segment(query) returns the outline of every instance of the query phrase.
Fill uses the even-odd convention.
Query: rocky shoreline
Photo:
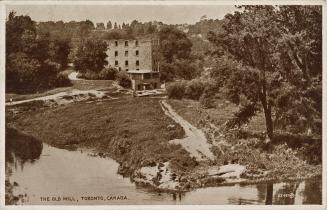
[[[305,177],[300,177],[278,178],[269,176],[267,171],[263,172],[261,176],[250,177],[246,167],[238,164],[229,164],[220,166],[214,166],[208,167],[208,170],[201,173],[195,173],[191,175],[182,176],[178,176],[174,173],[173,173],[169,167],[169,162],[157,163],[155,166],[143,167],[135,171],[128,177],[137,185],[150,188],[155,191],[164,192],[187,192],[199,188],[210,187],[225,186],[237,184],[252,185],[252,184],[284,182],[291,181],[300,181],[322,177],[319,173],[309,175]],[[121,175],[128,176],[126,173]]]

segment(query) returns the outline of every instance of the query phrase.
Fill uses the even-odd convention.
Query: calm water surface
[[[6,158],[6,166],[10,172],[6,174],[11,183],[17,182],[18,186],[14,188],[14,195],[25,195],[19,204],[36,205],[41,204],[45,205],[56,204],[81,205],[91,204],[95,205],[126,204],[321,204],[321,181],[317,180],[312,180],[293,183],[282,183],[251,185],[244,186],[240,185],[217,187],[211,187],[199,189],[182,194],[173,194],[152,192],[144,188],[135,186],[129,179],[117,174],[118,164],[114,160],[107,158],[93,157],[84,152],[78,151],[69,151],[64,149],[60,149],[43,144],[39,157],[32,161],[27,159],[21,160],[21,153],[18,158],[14,150],[10,150],[10,158]],[[104,200],[91,201],[82,199],[83,196],[102,196]],[[126,200],[109,200],[114,196],[126,196]],[[44,201],[45,197],[49,197],[50,201]]]

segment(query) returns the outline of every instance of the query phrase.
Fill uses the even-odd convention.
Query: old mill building
[[[127,72],[132,82],[132,90],[147,90],[160,88],[159,69],[158,55],[159,43],[159,39],[149,38],[140,39],[132,40],[109,40],[107,53],[108,57],[108,65],[117,69],[121,72],[123,70]]]

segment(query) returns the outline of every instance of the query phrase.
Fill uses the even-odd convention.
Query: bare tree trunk
[[[265,204],[268,205],[272,205],[273,201],[272,203],[273,199],[273,183],[268,183],[266,187],[267,187],[266,192],[266,199]]]
[[[264,111],[266,124],[266,128],[268,137],[270,141],[273,139],[273,125],[271,113],[271,106],[269,102],[268,103],[266,107],[264,107]]]
[[[262,104],[264,110],[266,125],[266,129],[268,138],[268,142],[267,143],[271,141],[273,138],[273,124],[271,111],[271,103],[268,101],[267,100],[266,88],[264,84],[262,87],[262,93],[260,90],[259,97],[260,95],[260,100]]]

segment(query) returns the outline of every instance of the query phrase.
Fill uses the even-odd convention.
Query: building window
[[[115,60],[115,66],[118,66],[118,60]]]
[[[130,69],[125,69],[125,71],[128,71]]]
[[[139,66],[139,60],[136,60],[136,66]]]
[[[139,71],[139,68],[135,69],[138,71]]]
[[[128,46],[128,41],[125,41],[125,46]]]
[[[135,41],[135,46],[138,46],[138,40]]]
[[[125,56],[128,56],[128,51],[125,51]]]
[[[125,66],[128,66],[128,60],[125,61]]]
[[[136,50],[136,56],[140,55],[139,54],[139,50]]]
[[[115,51],[115,57],[119,56],[118,55],[118,51]]]
[[[118,41],[115,41],[115,45],[117,48],[118,44]]]
[[[147,73],[149,74],[143,74],[143,78],[146,79],[151,79],[151,74]]]

